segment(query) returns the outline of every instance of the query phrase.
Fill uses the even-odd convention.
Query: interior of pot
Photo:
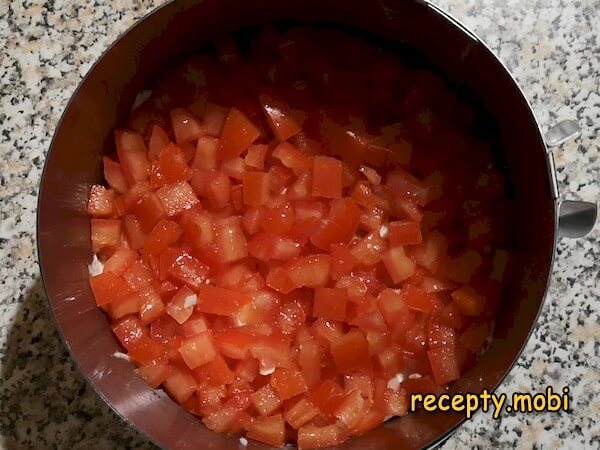
[[[71,101],[57,132],[47,160],[40,195],[38,231],[40,262],[48,297],[60,330],[74,358],[100,394],[116,411],[159,444],[172,449],[205,448],[225,449],[238,447],[238,438],[212,432],[162,393],[153,391],[136,375],[131,364],[111,355],[120,349],[103,312],[96,307],[88,283],[88,265],[92,258],[89,220],[85,211],[90,186],[101,181],[101,153],[111,145],[113,128],[125,119],[138,92],[161,71],[194,51],[197,46],[219,34],[242,27],[283,19],[305,22],[325,20],[355,26],[395,42],[401,42],[418,50],[453,83],[466,86],[476,94],[499,125],[499,145],[504,157],[516,204],[517,235],[514,277],[500,309],[494,340],[489,350],[467,374],[453,386],[453,390],[478,392],[484,388],[493,389],[512,366],[531,331],[543,300],[553,256],[555,229],[555,207],[543,141],[529,106],[507,71],[478,39],[428,4],[418,1],[384,0],[377,2],[361,0],[349,4],[341,0],[306,0],[238,2],[234,0],[184,0],[171,3],[142,21],[115,44],[92,70]],[[461,415],[416,413],[390,422],[367,434],[343,444],[340,448],[373,449],[413,449],[436,443],[461,422]],[[266,447],[251,441],[249,448]]]

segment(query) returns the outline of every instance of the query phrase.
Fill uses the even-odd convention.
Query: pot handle
[[[561,200],[559,204],[558,221],[558,233],[559,237],[572,238],[577,238],[584,237],[593,230],[597,220],[597,204],[588,202],[569,200]],[[581,129],[578,123],[572,120],[563,120],[548,130],[544,137],[546,144],[548,148],[559,146],[569,140],[574,139],[581,134]],[[556,173],[551,174],[556,181]],[[553,170],[554,172],[554,164],[551,164]],[[552,153],[549,157],[553,160]]]

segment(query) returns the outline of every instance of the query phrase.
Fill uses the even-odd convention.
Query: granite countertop
[[[52,132],[72,92],[99,55],[122,31],[163,1],[137,0],[101,0],[86,2],[31,0],[25,1],[0,0],[0,156],[4,164],[0,179],[0,436],[0,447],[9,449],[52,448],[71,449],[154,448],[146,439],[120,421],[89,388],[68,356],[48,312],[38,270],[35,247],[35,216],[38,184]],[[597,201],[600,193],[600,17],[598,0],[551,0],[528,2],[497,0],[437,0],[437,4],[460,19],[483,38],[513,72],[530,101],[543,129],[561,119],[576,118],[583,127],[583,137],[555,151],[560,191],[567,198]],[[600,226],[589,237],[580,241],[561,240],[550,291],[539,324],[517,365],[504,382],[499,392],[540,392],[549,384],[557,390],[569,385],[572,396],[572,412],[566,413],[504,414],[496,421],[488,414],[480,414],[461,428],[442,448],[600,448]]]

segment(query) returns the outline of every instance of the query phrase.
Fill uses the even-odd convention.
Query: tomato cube
[[[260,135],[260,131],[242,112],[235,108],[231,108],[225,121],[221,135],[219,151],[218,155],[219,159],[227,159],[237,157],[252,145]]]
[[[331,245],[340,243],[347,244],[351,240],[354,235],[360,219],[360,210],[356,204],[352,199],[346,197],[335,201],[332,204],[330,212],[327,218],[323,223],[311,236],[311,242],[318,248],[328,251]]]
[[[390,243],[392,247],[414,244],[420,244],[422,241],[422,237],[420,225],[418,222],[406,221],[397,221],[393,222],[390,222],[388,226]]]
[[[187,142],[197,139],[203,132],[199,122],[189,111],[184,108],[175,108],[169,112],[171,121],[171,125],[174,133],[177,144],[181,144]]]
[[[270,382],[278,396],[281,400],[285,400],[307,391],[307,387],[301,372],[295,369],[277,368],[273,374],[272,374]]]
[[[371,266],[377,264],[382,259],[383,255],[387,248],[385,241],[380,237],[379,233],[371,233],[359,240],[358,240],[350,247],[350,251],[358,263],[367,266]]]
[[[91,219],[91,232],[92,248],[95,252],[107,248],[115,248],[121,245],[121,220],[105,219]]]
[[[212,336],[211,332],[208,330],[185,340],[178,349],[185,362],[190,369],[194,369],[212,361],[217,357],[217,351]]]
[[[193,370],[193,375],[198,382],[206,383],[214,386],[225,385],[234,382],[234,374],[229,367],[226,362],[221,356],[217,355],[215,359],[200,366]]]
[[[252,296],[247,293],[242,293],[226,289],[216,287],[204,284],[200,287],[198,297],[198,303],[196,307],[196,311],[212,314],[223,315],[228,316],[234,313],[244,306],[252,301]]]
[[[179,403],[183,403],[194,393],[197,386],[197,383],[189,370],[184,367],[172,367],[172,370],[163,383],[165,390]]]
[[[245,172],[242,179],[243,185],[243,201],[246,206],[259,207],[265,204],[269,198],[270,186],[270,177],[269,173],[261,172]]]
[[[346,312],[347,294],[347,290],[342,288],[317,288],[315,291],[315,295],[313,307],[313,317],[329,320],[336,320],[340,321],[344,320]]]
[[[108,271],[92,277],[90,279],[90,284],[95,300],[99,307],[121,299],[129,294],[129,287],[121,278],[112,272]]]
[[[281,414],[276,414],[278,415],[262,418],[258,418],[252,422],[246,435],[250,438],[267,444],[279,447],[283,446],[286,441],[286,432],[284,419]]]
[[[300,132],[301,128],[290,113],[286,104],[282,101],[269,94],[261,94],[259,98],[261,106],[267,117],[272,131],[279,141],[284,141],[292,137]]]
[[[426,313],[432,312],[436,305],[434,296],[425,293],[424,291],[417,287],[412,285],[408,285],[402,288],[401,294],[403,302],[409,308],[418,311]]]
[[[427,354],[436,383],[440,385],[459,379],[460,373],[456,357],[456,353],[453,345],[444,345],[428,350]]]
[[[245,236],[241,228],[241,222],[238,217],[231,217],[226,219],[222,219],[215,222],[215,231],[214,244],[216,245],[221,261],[227,263],[231,263],[244,258],[248,255],[247,244]]]
[[[301,250],[300,244],[288,238],[264,232],[260,232],[253,236],[248,243],[248,250],[250,254],[261,261],[276,260],[289,260],[299,255]]]
[[[396,169],[389,175],[385,185],[387,189],[396,195],[407,198],[422,206],[426,204],[429,200],[430,192],[430,188],[424,183],[402,169]]]
[[[93,185],[91,188],[87,205],[87,212],[91,217],[102,218],[111,217],[115,211],[115,190],[107,189],[100,185]]]
[[[359,368],[368,367],[370,364],[368,344],[363,334],[357,329],[353,329],[331,343],[331,352],[338,370],[342,373],[348,373]]]
[[[273,151],[272,156],[280,161],[284,166],[292,170],[296,176],[298,176],[312,169],[312,162],[310,158],[304,154],[293,145],[286,141],[282,141]]]
[[[326,254],[317,254],[311,256],[301,257],[291,261],[286,266],[287,275],[292,283],[295,287],[311,287],[313,288],[323,286],[328,282],[331,264],[331,257]]]
[[[257,145],[253,145],[248,148],[247,153],[244,160],[246,165],[255,169],[263,170],[265,165],[265,159],[268,152],[268,145],[258,144]]]
[[[174,216],[190,208],[194,205],[199,202],[192,188],[186,181],[172,185],[164,186],[157,190],[157,195],[164,208],[167,215],[170,216]]]
[[[335,411],[334,416],[348,428],[354,427],[359,421],[364,413],[364,400],[361,394],[358,390],[354,390],[347,393]]]
[[[148,156],[150,160],[156,159],[162,150],[168,145],[170,140],[167,134],[161,126],[153,124],[148,147]]]
[[[124,194],[127,190],[127,182],[121,166],[122,165],[105,156],[103,158],[103,169],[104,177],[107,182],[111,188],[120,194]]]
[[[105,262],[103,272],[111,272],[118,276],[122,276],[125,272],[135,261],[137,257],[136,252],[128,249],[119,249],[107,260]]]
[[[347,430],[336,424],[334,424],[323,426],[317,426],[308,424],[298,429],[298,448],[301,449],[320,448],[336,446],[346,440],[348,436]]]
[[[136,216],[142,228],[146,232],[150,232],[156,223],[165,216],[165,209],[159,197],[154,193],[147,193],[131,208],[131,212]]]
[[[147,179],[150,173],[150,165],[148,160],[146,147],[142,136],[132,131],[120,130],[116,130],[114,134],[116,149],[124,175],[129,185],[132,185],[139,181],[143,181]]]
[[[294,428],[297,429],[302,426],[309,422],[318,415],[318,411],[310,401],[306,398],[301,398],[290,408],[285,412],[284,417],[287,422]]]
[[[171,367],[167,364],[160,363],[154,362],[150,363],[140,367],[135,371],[154,389],[158,388],[168,377],[172,371]]]
[[[178,241],[182,234],[182,229],[176,222],[166,219],[161,219],[153,228],[146,239],[143,247],[140,251],[143,255],[148,256],[158,255],[163,251]]]
[[[481,314],[485,307],[485,299],[469,286],[463,286],[451,293],[451,295],[455,303],[463,314],[470,316],[477,316]]]
[[[278,396],[274,389],[270,384],[267,384],[261,388],[254,393],[251,397],[252,404],[261,415],[265,416],[270,414],[278,409],[281,404],[281,400]]]
[[[315,156],[313,160],[312,183],[312,195],[316,197],[335,198],[342,198],[342,163],[339,159],[323,156]]]
[[[395,247],[388,250],[382,257],[385,267],[394,283],[398,283],[414,275],[416,268],[415,262],[408,256],[406,254],[403,247]]]

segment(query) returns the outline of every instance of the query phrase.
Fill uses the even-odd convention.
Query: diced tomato
[[[406,221],[396,221],[394,222],[390,222],[388,226],[390,243],[392,247],[401,246],[412,244],[420,244],[422,241],[422,237],[420,225],[418,222]]]
[[[479,352],[491,335],[492,329],[490,323],[484,322],[482,323],[473,323],[460,335],[459,340],[461,344],[462,344],[473,353]]]
[[[331,447],[339,444],[347,439],[348,433],[344,428],[336,424],[328,425],[320,427],[308,424],[298,429],[298,449],[318,448]]]
[[[312,162],[310,158],[304,154],[293,145],[286,141],[282,141],[272,152],[272,156],[280,160],[283,165],[293,171],[296,176],[298,176],[312,169]]]
[[[331,257],[326,254],[316,254],[311,256],[301,257],[291,261],[286,266],[286,271],[290,281],[296,287],[317,287],[324,286],[329,278],[331,263]]]
[[[446,238],[438,232],[434,231],[426,235],[421,244],[411,247],[410,254],[418,265],[435,274],[438,270],[446,258],[447,244]]]
[[[301,131],[300,127],[289,112],[289,109],[283,101],[275,98],[271,95],[265,94],[261,94],[259,97],[262,108],[269,120],[269,124],[274,134],[280,141],[284,141],[292,137]]]
[[[120,277],[109,271],[107,271],[90,278],[90,284],[95,300],[99,307],[121,299],[129,293],[129,289],[127,285]]]
[[[356,329],[352,329],[351,331],[331,343],[331,352],[337,367],[340,372],[345,374],[362,367],[368,366],[369,362],[369,354],[368,343],[362,333]]]
[[[264,418],[258,418],[252,422],[246,435],[250,438],[264,443],[279,447],[284,445],[286,441],[286,432],[284,419],[281,414],[277,414],[277,415]]]
[[[183,367],[172,367],[172,370],[163,383],[165,389],[177,402],[182,403],[188,399],[195,391],[197,384],[190,371]]]
[[[358,423],[364,413],[364,400],[359,390],[353,390],[345,394],[344,398],[334,413],[334,416],[343,423],[346,427],[350,429]]]
[[[251,145],[248,149],[244,160],[246,165],[255,169],[263,170],[265,165],[265,159],[268,152],[268,146],[263,144],[258,144],[254,145]]]
[[[224,359],[220,356],[217,355],[215,359],[196,368],[193,372],[194,378],[200,382],[216,386],[229,384],[234,381],[234,374],[228,366]]]
[[[131,210],[139,222],[142,228],[146,232],[150,232],[156,223],[165,216],[165,208],[158,196],[154,193],[146,193],[131,209]],[[166,187],[162,189],[168,188]]]
[[[263,172],[245,172],[242,179],[243,185],[243,200],[244,204],[254,207],[259,207],[265,204],[269,198],[270,186],[270,174]]]
[[[110,217],[114,214],[115,208],[115,193],[112,189],[107,189],[100,185],[92,185],[87,205],[87,212],[91,217],[102,218]]]
[[[321,227],[316,230],[311,237],[311,241],[315,246],[324,250],[328,250],[331,245],[339,243],[347,244],[355,233],[360,217],[360,210],[354,201],[349,198],[344,198],[333,202],[328,216]]]
[[[151,161],[157,158],[160,153],[169,143],[169,138],[163,128],[158,125],[154,124],[152,128],[148,149],[148,156]]]
[[[124,194],[127,190],[127,182],[124,175],[122,168],[120,164],[105,156],[103,158],[104,177],[110,187],[120,194]]]
[[[225,219],[221,219],[215,222],[215,234],[214,243],[217,247],[221,261],[227,263],[231,263],[244,258],[248,255],[247,244],[246,239],[241,228],[241,222],[238,217],[232,217]]]
[[[429,348],[433,348],[446,345],[454,346],[456,339],[455,330],[452,328],[437,321],[437,320],[430,318],[428,328],[428,344]]]
[[[219,140],[211,136],[200,136],[197,141],[196,151],[192,166],[195,168],[206,170],[212,170],[217,168],[217,153],[219,145]]]
[[[179,351],[188,367],[194,369],[212,361],[217,357],[217,351],[212,336],[211,331],[206,331],[185,340],[179,348]]]
[[[281,399],[277,395],[277,394],[273,388],[270,384],[267,384],[258,390],[251,396],[252,404],[261,415],[265,416],[270,414],[278,409],[281,403]]]
[[[463,314],[470,316],[477,316],[481,314],[485,306],[485,299],[476,292],[475,290],[468,286],[463,286],[452,292],[451,295],[455,303]]]
[[[431,394],[440,393],[440,387],[436,384],[431,375],[418,376],[410,375],[405,379],[401,385],[402,387],[409,395],[415,393],[427,394]]]
[[[206,180],[205,193],[210,203],[213,208],[221,208],[225,206],[229,203],[231,191],[231,182],[228,176],[218,170],[209,174]]]
[[[168,377],[171,373],[172,369],[169,365],[161,363],[152,362],[148,364],[140,367],[136,370],[139,375],[154,389],[158,388]]]
[[[219,159],[225,159],[237,157],[246,150],[249,146],[253,144],[260,135],[260,131],[242,112],[235,108],[231,108],[224,124],[220,139],[220,146],[218,155]]]
[[[176,142],[180,144],[197,139],[203,132],[203,131],[199,123],[193,115],[184,108],[175,108],[169,112],[171,121],[171,125],[175,136]]]
[[[435,307],[434,297],[427,294],[424,291],[417,287],[412,285],[403,286],[401,293],[402,299],[405,305],[414,310],[426,313],[432,312]]]
[[[429,200],[430,190],[427,185],[402,169],[396,169],[389,175],[385,185],[387,189],[397,195],[408,198],[421,206],[425,205]]]
[[[167,216],[174,216],[190,208],[199,201],[189,183],[184,181],[173,185],[164,186],[157,190],[157,195],[165,210]]]
[[[403,247],[395,247],[388,250],[382,257],[383,263],[394,283],[398,283],[414,275],[416,268],[415,262],[408,256],[406,254]]]
[[[115,248],[119,246],[121,241],[121,220],[105,219],[91,219],[91,234],[92,248],[94,251],[98,251],[108,247],[109,248]]]
[[[167,305],[166,310],[168,314],[180,324],[184,324],[191,316],[193,314],[194,308],[198,301],[196,294],[192,290],[185,286],[178,290],[178,291]]]
[[[111,302],[107,306],[107,312],[112,319],[118,319],[128,315],[138,313],[141,299],[138,293],[133,292],[119,298]]]
[[[446,269],[446,275],[449,280],[460,283],[469,283],[473,277],[481,268],[483,263],[483,259],[477,251],[469,249],[456,257],[450,260]]]
[[[295,369],[277,368],[271,377],[270,382],[278,396],[281,400],[285,400],[307,391],[307,387],[301,372]]]
[[[143,229],[139,221],[135,215],[129,214],[123,218],[123,222],[124,230],[131,248],[134,250],[138,250],[143,247],[146,238],[146,234]]]
[[[221,171],[231,178],[235,180],[242,180],[244,174],[247,168],[244,161],[241,157],[237,157],[224,160],[221,163]]]
[[[122,276],[129,267],[135,262],[136,258],[136,252],[132,250],[126,249],[119,249],[107,260],[105,262],[103,272],[111,272],[118,276]]]
[[[180,226],[175,222],[167,219],[161,219],[154,227],[147,237],[143,247],[140,251],[143,255],[147,256],[158,255],[167,248],[177,242],[181,236],[182,230]]]
[[[460,375],[455,350],[453,345],[444,345],[428,350],[427,355],[430,362],[433,374],[436,382],[441,385],[456,380]]]
[[[252,295],[216,287],[204,284],[200,287],[198,297],[198,303],[196,307],[197,311],[206,313],[229,316],[234,313],[240,308],[252,301]]]
[[[134,344],[128,349],[128,354],[132,360],[142,365],[148,364],[152,362],[158,362],[163,363],[167,362],[167,348],[161,343],[154,340],[148,335],[143,336]]]
[[[140,290],[139,313],[143,323],[146,324],[150,323],[162,316],[165,310],[165,306],[161,298],[152,287],[148,286]]]
[[[317,288],[315,291],[315,295],[313,307],[313,317],[320,318],[327,320],[344,320],[347,300],[347,290],[340,288]]]
[[[284,417],[287,422],[294,428],[297,429],[310,421],[318,415],[318,411],[310,401],[306,398],[301,398],[290,408],[285,412]]]
[[[358,263],[358,261],[352,252],[343,245],[341,244],[331,246],[330,254],[332,259],[331,262],[331,275],[332,279],[337,280],[351,271]]]
[[[350,246],[350,251],[358,263],[363,265],[370,266],[377,264],[381,259],[386,249],[386,244],[385,242],[378,233],[370,233],[370,234],[359,240]]]
[[[208,135],[217,137],[221,135],[226,118],[227,118],[229,109],[219,105],[208,103],[203,111],[203,119],[201,126],[203,133]]]
[[[150,165],[147,156],[147,150],[142,136],[134,132],[125,130],[116,130],[114,134],[116,149],[123,172],[129,185],[132,185],[139,181],[143,181],[147,179],[150,173]]]
[[[294,173],[289,169],[285,167],[278,165],[272,165],[268,172],[271,176],[270,184],[272,192],[278,195],[282,195],[286,189],[288,184],[294,177]]]
[[[267,209],[266,209],[261,213],[260,222],[260,227],[266,231],[275,234],[282,234],[290,231],[294,223],[295,217],[294,210],[290,203],[284,203]]]
[[[265,232],[260,232],[253,236],[248,243],[248,250],[250,254],[261,261],[276,260],[289,260],[299,255],[301,250],[300,244],[288,238]]]
[[[334,158],[323,156],[315,156],[313,160],[312,185],[312,195],[317,197],[334,198],[341,198],[342,194],[342,162]]]

